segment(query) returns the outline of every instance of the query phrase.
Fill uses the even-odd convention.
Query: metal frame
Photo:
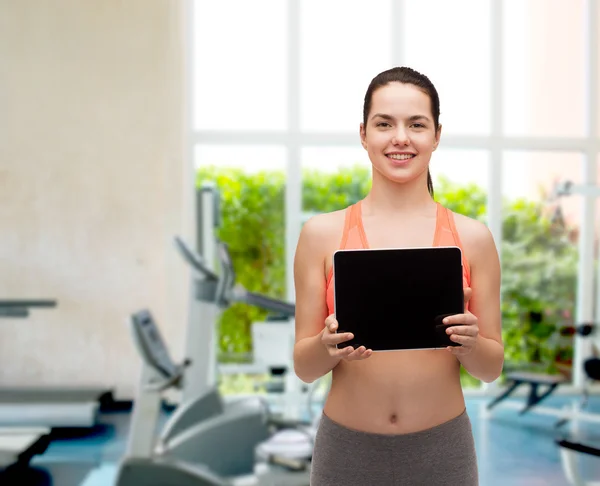
[[[597,112],[600,81],[598,71],[598,0],[586,0],[582,22],[586,24],[586,64],[587,132],[584,138],[511,137],[503,135],[503,38],[503,0],[490,0],[491,70],[491,133],[486,136],[443,136],[444,148],[485,149],[490,153],[490,166],[488,172],[488,225],[498,245],[502,240],[502,191],[503,153],[510,150],[535,151],[565,151],[581,153],[582,158],[583,184],[594,184],[597,177],[596,157],[600,154],[599,120],[600,116]],[[302,178],[300,151],[305,146],[357,146],[357,135],[349,133],[314,133],[300,131],[300,0],[287,0],[288,70],[288,129],[284,131],[232,131],[193,130],[190,115],[187,120],[189,139],[187,163],[193,166],[193,147],[198,144],[256,145],[261,144],[284,145],[287,150],[287,176],[285,225],[286,277],[287,299],[294,300],[293,269],[293,258],[302,223],[302,208],[301,204]],[[592,320],[594,316],[593,276],[594,198],[589,196],[581,196],[582,229],[579,246],[580,254],[578,280],[576,317],[577,321]],[[392,0],[390,20],[392,24],[392,65],[403,65],[405,47],[398,21],[405,10],[405,0]],[[581,371],[577,369],[572,384],[563,386],[573,391],[581,389],[583,377]],[[582,341],[576,337],[575,350],[575,364],[581,363],[585,349]],[[191,20],[187,24],[187,52],[194,50]],[[482,384],[482,390],[466,390],[466,393],[492,392],[496,388],[495,384]],[[188,77],[188,102],[193,100],[192,72],[189,68]],[[192,18],[193,0],[188,0],[188,19]],[[188,53],[188,63],[193,57]]]

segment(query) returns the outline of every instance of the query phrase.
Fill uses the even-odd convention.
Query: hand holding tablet
[[[338,325],[334,315],[329,315],[325,322],[325,328],[321,338],[322,343],[325,345],[331,357],[340,358],[348,360],[358,360],[367,358],[372,355],[372,350],[367,349],[363,346],[359,346],[355,349],[351,346],[340,346],[345,342],[350,340],[354,337],[352,333],[337,333]]]

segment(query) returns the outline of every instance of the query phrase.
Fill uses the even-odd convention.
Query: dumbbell
[[[574,334],[578,334],[583,337],[586,337],[592,334],[596,327],[594,323],[585,323],[577,326],[566,326],[562,327],[559,331],[561,336],[573,336]]]

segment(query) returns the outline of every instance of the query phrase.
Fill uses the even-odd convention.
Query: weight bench
[[[505,391],[498,396],[487,405],[487,409],[489,410],[508,397],[521,385],[528,385],[530,387],[526,405],[519,412],[520,415],[524,414],[537,405],[546,398],[561,384],[567,381],[566,377],[562,375],[554,375],[531,372],[514,372],[506,375],[506,378],[510,384],[506,391]],[[540,385],[548,387],[543,393],[539,393],[538,390]]]

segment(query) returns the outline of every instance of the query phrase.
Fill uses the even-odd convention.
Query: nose
[[[392,142],[395,145],[399,145],[406,146],[410,144],[410,140],[409,139],[408,134],[404,128],[402,127],[398,127],[394,134],[394,136]]]

